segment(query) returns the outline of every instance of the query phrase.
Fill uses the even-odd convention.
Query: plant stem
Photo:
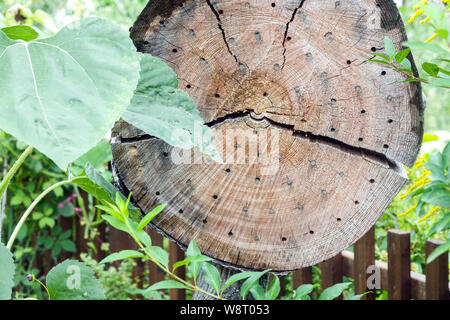
[[[154,263],[171,277],[176,280],[182,283],[186,286],[191,290],[200,292],[204,294],[219,300],[225,300],[223,297],[212,294],[184,280],[179,277],[157,261],[156,260],[146,249],[145,247],[137,237],[133,229],[129,224],[127,219],[124,219],[130,234],[137,243],[139,246],[153,263]]]
[[[70,184],[77,180],[86,177],[76,177],[76,178],[63,181],[55,184],[51,186],[41,193],[32,203],[27,209],[19,221],[14,230],[8,242],[6,247],[10,250],[11,250],[13,244],[21,228],[25,222],[26,220],[33,210],[44,197],[49,193],[58,187],[68,184]]]
[[[0,185],[0,195],[3,195],[10,181],[14,175],[20,167],[24,162],[26,158],[30,155],[34,148],[32,146],[28,146],[27,148],[15,162],[14,164],[3,179]]]

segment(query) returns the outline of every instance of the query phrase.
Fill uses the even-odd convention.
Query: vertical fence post
[[[448,265],[448,253],[444,253],[438,257],[430,263],[426,265],[426,300],[448,300],[448,274],[449,270]],[[437,247],[443,243],[442,241],[432,239],[426,242],[426,257],[428,257]]]
[[[343,260],[342,255],[340,252],[339,254],[319,264],[321,271],[322,275],[322,279],[321,281],[323,290],[334,285],[334,284],[341,283],[343,278]],[[342,295],[335,299],[338,300],[342,300]]]
[[[186,259],[185,258],[184,251],[181,250],[176,243],[170,242],[169,251],[169,267],[171,267],[175,262]],[[169,290],[170,296],[170,300],[185,300],[186,298],[186,293],[184,289],[171,289]],[[184,267],[180,267],[175,270],[175,274],[179,277],[183,279],[187,279],[185,275],[186,271],[185,267],[183,266]]]
[[[306,267],[294,272],[293,275],[293,290],[295,291],[300,285],[307,284],[312,284],[312,267]]]
[[[411,233],[397,230],[389,230],[387,240],[388,238],[388,294],[389,300],[407,300],[411,299],[411,276],[410,253],[410,234]]]
[[[367,288],[367,281],[368,277],[367,270],[369,266],[375,266],[375,242],[374,227],[372,227],[364,236],[355,243],[354,248],[354,286],[355,294],[362,294],[372,290]],[[375,293],[370,293],[362,297],[362,300],[375,300]]]
[[[165,275],[163,271],[154,263],[150,262],[148,262],[149,274],[149,284],[152,285],[156,283],[164,280]],[[158,232],[154,230],[150,230],[149,234],[152,240],[152,245],[157,246],[163,248],[163,238]]]

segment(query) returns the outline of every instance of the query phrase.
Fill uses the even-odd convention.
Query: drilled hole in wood
[[[168,152],[164,152],[163,155],[164,157],[168,157],[169,155],[169,153]]]
[[[207,223],[207,219],[205,219],[202,221],[204,225],[205,224]]]
[[[162,20],[160,20],[159,23],[160,25],[164,25],[164,21]]]
[[[393,123],[393,121],[394,120],[390,119],[387,121],[389,124]]]
[[[228,167],[225,171],[228,173],[232,172],[231,171],[230,167],[229,169]]]
[[[180,209],[179,212],[181,214],[184,212],[183,209]]]
[[[337,218],[337,220],[339,223],[342,219],[341,218]]]
[[[381,74],[382,76],[386,75],[386,71],[382,71]]]
[[[365,139],[362,138],[359,138],[358,141],[361,142]]]
[[[265,97],[269,94],[266,92],[264,92],[263,95]]]
[[[283,242],[287,241],[287,238],[286,237],[282,237],[281,239]]]
[[[376,52],[377,51],[376,47],[372,47],[371,50],[372,52]]]
[[[356,204],[354,205],[358,205],[359,203],[359,201],[357,200],[353,202]]]
[[[225,12],[222,10],[217,11],[220,13],[218,14],[223,14]]]
[[[231,231],[229,231],[228,235],[231,236],[233,235],[233,232]]]
[[[374,179],[370,179],[369,182],[373,184],[374,182],[375,184],[375,180]]]
[[[144,41],[144,44],[147,45],[149,44],[149,41]]]
[[[314,231],[312,230],[309,231],[310,234],[314,234]]]
[[[216,93],[215,96],[216,98],[220,98],[220,94]]]
[[[349,66],[351,64],[351,60],[347,60],[346,62]]]
[[[259,184],[261,181],[262,180],[258,177],[256,177],[255,180],[255,182]]]
[[[331,132],[335,132],[337,130],[335,128],[331,128],[330,130]]]
[[[160,194],[160,192],[158,191],[154,194],[157,196],[161,195]]]
[[[177,53],[178,51],[175,47],[172,51],[173,53]]]
[[[181,3],[180,2],[179,7],[183,7],[183,3]]]
[[[365,114],[366,112],[367,111],[363,109],[362,111],[361,109],[361,114]]]
[[[185,86],[187,87],[186,88],[190,89],[191,88],[193,87],[189,84]]]
[[[218,195],[213,195],[213,199],[217,199],[216,200],[218,199]]]
[[[290,41],[292,39],[289,35],[286,39],[288,41]]]
[[[271,5],[272,7],[276,7],[276,3],[271,3]]]
[[[389,147],[389,145],[385,144],[384,143],[383,148],[388,149]]]
[[[336,99],[332,98],[331,101],[331,103],[335,104],[337,101]]]

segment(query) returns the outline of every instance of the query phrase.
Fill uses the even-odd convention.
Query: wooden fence
[[[442,300],[449,299],[450,285],[448,281],[449,272],[448,261],[448,254],[444,254],[426,266],[426,275],[410,271],[410,233],[391,229],[388,233],[388,262],[375,261],[375,239],[373,228],[354,245],[354,252],[344,251],[332,258],[317,265],[321,269],[322,287],[324,289],[342,281],[344,276],[354,279],[355,294],[359,294],[371,291],[367,286],[367,279],[378,271],[380,289],[387,290],[389,300],[405,300],[409,299],[424,300]],[[109,242],[110,253],[128,249],[136,248],[133,240],[125,233],[112,228],[107,233],[103,223],[99,229],[99,233],[94,242],[97,252],[93,257],[99,261],[105,257],[105,252],[100,249],[102,243]],[[73,225],[77,226],[76,236],[77,258],[81,252],[88,252],[88,245],[83,236],[84,230],[77,220],[74,224],[73,218],[61,218],[60,223],[64,231],[72,229]],[[163,280],[166,275],[153,264],[138,263],[133,272],[133,276],[142,280],[142,275],[145,268],[149,269],[149,284]],[[56,262],[52,260],[51,251],[47,250],[36,258],[33,267],[46,274]],[[293,273],[293,287],[297,289],[298,285],[312,283],[312,266]],[[184,252],[175,244],[170,242],[169,251],[170,263],[184,259]],[[185,296],[185,290],[170,290],[170,300],[183,300]],[[426,244],[426,257],[442,242],[436,240],[428,240]],[[153,243],[158,246],[163,246],[163,238],[155,231],[150,231]],[[72,254],[63,250],[60,257],[61,260],[71,258]],[[185,268],[179,268],[176,272],[181,278],[185,278]],[[367,294],[362,299],[375,299],[374,294]]]
[[[354,245],[354,252],[345,251],[330,259],[319,264],[322,274],[322,289],[328,288],[334,284],[342,282],[344,276],[354,279],[355,295],[371,291],[371,287],[367,288],[368,279],[370,284],[374,283],[373,275],[378,272],[380,289],[387,290],[389,300],[406,300],[410,299],[421,300],[444,300],[449,299],[450,285],[448,281],[449,272],[448,263],[448,254],[444,254],[426,266],[426,276],[410,270],[410,233],[391,229],[388,233],[388,262],[375,261],[375,242],[374,227],[369,232]],[[312,266],[293,273],[293,287],[297,288],[300,284],[312,284]],[[170,256],[173,261],[183,259],[185,253],[174,244],[170,242]],[[443,242],[436,240],[428,240],[426,244],[426,257]],[[185,293],[181,290],[170,290],[170,299],[184,299]],[[151,273],[151,283],[160,281],[164,275],[153,269]],[[362,298],[369,300],[375,298],[375,294],[367,294]],[[152,232],[152,239],[163,239],[156,232]],[[178,275],[184,277],[184,270],[180,270]]]

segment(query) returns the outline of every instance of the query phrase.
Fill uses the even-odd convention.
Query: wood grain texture
[[[411,278],[410,247],[410,233],[408,232],[396,230],[388,230],[388,287],[389,285],[388,294],[390,300],[409,300],[411,297]]]
[[[202,251],[223,264],[244,269],[272,269],[280,272],[294,270],[327,260],[351,245],[369,230],[406,181],[402,164],[412,165],[419,151],[423,130],[423,111],[420,83],[395,84],[402,76],[365,60],[371,57],[371,50],[382,51],[384,37],[388,35],[399,48],[405,39],[404,29],[397,10],[391,1],[372,0],[358,1],[160,1],[152,0],[132,28],[131,37],[139,50],[160,57],[178,73],[181,88],[186,90],[196,103],[204,120],[214,131],[218,148],[227,165],[202,163],[174,164],[172,148],[163,142],[152,138],[123,122],[118,122],[114,128],[112,146],[116,171],[124,187],[132,193],[136,204],[145,212],[163,202],[169,207],[153,222],[158,229],[184,247],[194,239]],[[265,162],[253,160],[252,155],[271,152]],[[260,137],[266,137],[266,145],[262,147]],[[201,155],[193,154],[193,159],[201,159]],[[228,132],[236,133],[230,140]]]
[[[368,272],[368,268],[371,266],[376,266],[375,261],[375,228],[373,227],[360,239],[355,243],[354,248],[354,290],[355,294],[363,294],[370,291],[370,292],[362,297],[361,300],[375,300],[375,295],[371,288],[368,288],[367,281],[370,275]]]
[[[448,251],[438,257],[433,261],[426,265],[426,300],[448,300],[450,296],[448,288],[449,288],[448,277],[449,273],[448,258]],[[426,242],[426,258],[439,246],[443,244],[443,242],[439,240],[431,239]]]
[[[321,277],[322,291],[338,283],[343,283],[343,258],[341,252],[339,254],[319,264],[321,271]],[[341,295],[335,300],[342,300],[342,295]]]

